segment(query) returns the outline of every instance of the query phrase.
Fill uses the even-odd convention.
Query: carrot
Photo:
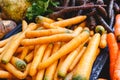
[[[58,29],[62,27],[52,25],[46,22],[42,22],[42,26],[46,29],[57,29],[58,27]]]
[[[47,44],[42,44],[44,45],[40,45],[40,46],[34,57],[33,61],[32,61],[29,73],[31,76],[35,76],[35,73],[36,75],[38,65],[42,58],[44,53],[47,46]]]
[[[63,27],[69,26],[80,23],[80,22],[84,21],[87,17],[88,16],[78,16],[71,18],[60,21],[56,21],[56,22],[49,24],[51,25]]]
[[[70,53],[65,60],[61,66],[58,71],[58,76],[64,78],[66,76],[68,69],[73,62],[73,61],[77,56],[79,52],[83,46],[87,41],[84,42],[77,48]]]
[[[103,26],[99,25],[97,25],[95,29],[95,32],[98,33],[102,34],[105,33],[105,30]]]
[[[43,22],[51,23],[55,22],[55,21],[49,18],[42,16],[37,16],[35,19],[35,21],[39,24]]]
[[[86,27],[86,21],[83,22],[78,25],[78,27],[82,27],[82,28]]]
[[[120,49],[117,54],[117,58],[114,66],[113,75],[113,80],[120,80]]]
[[[47,29],[43,30],[29,31],[27,32],[26,35],[27,38],[31,38],[45,36],[49,36],[54,34],[67,33],[72,33],[73,31],[68,29],[64,29],[60,28],[62,29]]]
[[[108,35],[107,33],[107,42],[109,51],[110,61],[110,76],[112,80],[113,78],[113,74],[115,62],[116,62],[118,49],[119,49],[117,43],[115,36],[113,33],[109,33]]]
[[[117,14],[115,20],[114,31],[117,41],[120,42],[120,14]]]
[[[79,79],[84,80],[89,80],[90,75],[92,68],[94,62],[96,58],[99,53],[100,52],[96,53],[99,45],[100,39],[100,34],[98,33],[96,33],[92,38],[88,44],[87,48],[80,60],[78,64],[77,68],[74,74],[72,79],[75,80],[81,80]]]
[[[57,74],[59,69],[67,56],[66,54],[64,57],[63,55],[62,59],[61,57],[58,63],[58,65],[55,72],[54,76],[54,80],[59,80],[58,77],[58,75]]]
[[[26,69],[26,65],[27,65],[24,61],[18,58],[13,56],[11,59],[11,61],[10,61],[18,70],[23,71]]]
[[[44,75],[44,80],[53,80],[54,75],[57,67],[58,60],[56,61],[48,67],[46,68],[45,77]],[[54,52],[56,52],[60,49],[61,45],[61,42],[56,42],[58,43],[54,43],[53,52],[52,50],[52,55],[56,53]]]
[[[24,59],[27,54],[29,50],[30,49],[26,46],[25,46],[20,56],[20,59],[24,60]]]
[[[40,71],[40,69],[48,67],[48,66],[63,56],[74,50],[76,48],[86,40],[87,40],[87,39],[89,36],[89,30],[85,30],[87,29],[83,30],[83,32],[74,38],[73,39],[63,46],[54,54],[45,61],[39,64],[38,68]]]
[[[79,61],[84,52],[85,52],[86,48],[85,45],[80,51],[79,53],[70,66],[68,70],[68,71],[72,71]]]
[[[51,42],[46,49],[45,53],[44,54],[42,61],[44,61],[49,57],[51,53],[53,48],[53,44]],[[41,69],[43,70],[39,70],[36,76],[36,79],[34,80],[43,80],[43,76],[44,76],[45,69]]]
[[[0,71],[0,80],[1,78],[3,79],[7,78],[6,79],[12,78],[12,74],[7,71],[1,70]]]
[[[2,63],[6,63],[5,64],[9,62],[11,58],[20,44],[20,43],[25,37],[25,33],[28,31],[36,29],[38,26],[36,24],[33,23],[29,24],[28,28],[17,37],[18,38],[13,41],[11,41],[10,46],[7,50],[6,53],[2,56],[2,60],[1,58]],[[14,45],[13,46],[13,44],[14,44]],[[12,45],[12,46],[11,47],[11,45]]]
[[[101,35],[101,37],[99,47],[101,48],[105,48],[107,45],[107,33],[105,33]]]
[[[30,63],[28,64],[25,71],[23,72],[22,72],[17,69],[10,63],[4,64],[0,63],[1,66],[3,67],[12,74],[19,79],[24,79],[28,74],[29,69],[30,67]]]
[[[26,46],[31,45],[42,44],[54,42],[63,41],[70,41],[70,40],[74,38],[72,37],[76,37],[72,34],[68,33],[63,33],[65,34],[56,34],[54,35],[41,37],[33,39],[24,39],[21,43],[21,44]]]
[[[24,59],[26,63],[27,63],[31,62],[34,56],[33,51],[31,51]]]
[[[74,30],[73,35],[77,36],[78,35],[82,32],[83,28],[82,27],[78,27]]]
[[[22,31],[25,31],[27,29],[28,25],[28,23],[24,20],[22,20]]]

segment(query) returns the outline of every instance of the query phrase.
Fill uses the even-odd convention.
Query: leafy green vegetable
[[[59,3],[52,0],[31,0],[32,5],[27,9],[27,11],[26,16],[28,20],[32,20],[35,19],[36,16],[41,15],[45,16],[46,15],[52,12],[52,10],[48,7],[51,6],[55,6],[56,7]]]

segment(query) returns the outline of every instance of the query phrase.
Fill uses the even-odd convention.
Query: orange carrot
[[[120,49],[118,52],[117,58],[115,63],[113,76],[113,80],[120,80]]]
[[[44,53],[47,46],[47,44],[42,44],[44,45],[40,45],[40,46],[34,57],[33,61],[32,61],[29,73],[31,76],[35,76],[36,72],[37,72],[37,68],[39,63],[42,59]]]
[[[51,56],[45,61],[39,64],[38,69],[46,68],[47,67],[54,62],[63,56],[67,54],[75,49],[86,40],[89,38],[89,30],[85,30],[87,29],[83,30],[84,31],[70,41],[59,49],[56,53]]]
[[[46,49],[45,53],[44,54],[42,61],[44,61],[49,57],[51,53],[53,48],[53,44],[51,42]],[[43,76],[44,76],[45,69],[41,69],[43,70],[39,70],[36,76],[36,79],[34,80],[43,80]]]
[[[22,31],[25,31],[26,28],[27,30],[28,24],[24,19],[22,22]]]
[[[27,54],[29,50],[29,47],[25,46],[20,56],[20,59],[24,60],[24,59]]]
[[[60,28],[62,29],[49,29],[41,30],[29,31],[26,33],[26,37],[29,38],[39,37],[43,36],[47,36],[55,34],[66,33],[72,33],[73,31],[68,29],[64,29]]]
[[[24,58],[25,62],[29,63],[31,60],[32,62],[32,60],[34,56],[33,51],[32,51]]]
[[[75,37],[73,34],[67,33],[63,33],[65,34],[57,34],[49,36],[40,37],[31,39],[25,39],[20,43],[23,45],[27,45],[25,46],[31,45],[42,44],[54,42],[63,41],[69,41]]]
[[[57,21],[53,23],[50,24],[52,25],[62,27],[70,26],[76,24],[77,24],[83,21],[88,17],[85,16],[78,16],[71,18],[60,21]]]
[[[107,33],[107,42],[109,50],[110,60],[110,76],[112,80],[113,78],[113,76],[114,72],[113,74],[114,67],[117,57],[118,47],[116,39],[114,34],[113,33],[109,33],[108,35]]]
[[[28,26],[28,27],[25,31],[18,35],[16,39],[13,41],[12,40],[9,46],[11,46],[7,48],[9,49],[7,49],[5,54],[3,55],[1,60],[3,64],[4,62],[5,64],[9,62],[11,58],[14,54],[16,50],[19,46],[21,41],[25,38],[25,33],[28,31],[36,29],[38,26],[38,25],[34,23],[30,23]],[[15,35],[15,37],[16,37],[16,36]],[[13,46],[13,44],[14,44],[14,45]]]
[[[115,20],[114,31],[117,41],[120,42],[120,14],[117,14]]]
[[[1,70],[0,71],[0,80],[1,78],[3,79],[7,78],[6,79],[12,78],[12,74],[7,71]]]

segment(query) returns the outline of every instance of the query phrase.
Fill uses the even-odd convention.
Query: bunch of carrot
[[[120,80],[120,42],[119,44],[120,40],[120,14],[117,14],[115,19],[114,32],[115,33],[111,33],[107,34],[107,41],[109,50],[110,62],[110,74],[111,80]]]
[[[100,33],[94,33],[88,29],[85,25],[87,23],[83,22],[86,18],[86,16],[79,16],[75,17],[63,20],[57,21],[44,17],[42,17],[39,23],[32,23],[28,24],[27,22],[23,20],[22,25],[22,31],[14,35],[9,38],[2,41],[0,41],[0,79],[2,78],[6,78],[11,80],[16,79],[37,80],[59,80],[63,79],[68,80],[72,80],[70,79],[77,80],[84,79],[89,80],[92,68],[92,66],[96,58],[100,51],[100,48],[105,48],[106,46],[106,38],[104,34],[103,39]],[[74,29],[72,30],[65,27],[70,26],[71,26],[73,25],[78,26]],[[97,31],[99,32],[99,29],[101,33],[101,26]]]

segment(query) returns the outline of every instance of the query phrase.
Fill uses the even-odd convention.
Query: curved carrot
[[[116,62],[118,49],[119,49],[117,43],[115,36],[113,33],[109,33],[108,35],[107,33],[107,42],[109,50],[110,60],[110,76],[112,80],[113,78],[113,73],[115,62]]]
[[[0,79],[8,79],[12,78],[12,74],[7,71],[1,70],[0,71]]]
[[[120,42],[120,14],[117,14],[115,20],[114,31],[117,41]]]

